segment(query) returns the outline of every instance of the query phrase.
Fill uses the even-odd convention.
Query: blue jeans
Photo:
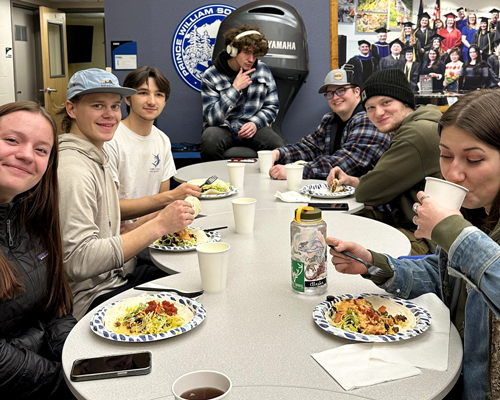
[[[207,127],[203,132],[201,138],[201,144],[200,153],[202,161],[207,161],[220,160],[224,159],[223,154],[227,149],[238,146],[251,148],[256,151],[263,150],[272,150],[285,145],[283,138],[273,131],[271,127],[267,126],[257,130],[255,135],[249,139],[240,139],[235,137],[228,127]]]

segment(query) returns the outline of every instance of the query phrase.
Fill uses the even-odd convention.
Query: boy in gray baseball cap
[[[113,296],[138,284],[162,277],[166,274],[153,265],[143,264],[137,266],[135,255],[163,235],[181,230],[194,220],[194,210],[188,202],[178,200],[150,215],[149,220],[136,229],[122,235],[120,233],[121,212],[116,186],[108,165],[108,155],[103,149],[104,142],[111,140],[121,119],[121,101],[124,96],[131,96],[137,92],[133,89],[121,87],[116,76],[101,69],[87,69],[76,73],[69,81],[64,112],[63,129],[68,132],[59,136],[59,163],[58,167],[60,206],[63,234],[64,265],[74,297],[74,315],[78,320],[89,310]],[[136,217],[144,215],[139,213]]]
[[[372,169],[390,144],[390,135],[379,132],[368,119],[360,101],[360,89],[350,66],[345,65],[343,69],[336,69],[329,72],[318,92],[324,95],[331,109],[323,118],[319,126],[313,134],[305,136],[300,142],[273,150],[273,164],[277,163],[268,172],[273,179],[286,179],[284,164],[300,161],[305,163],[303,175],[304,179],[325,179],[332,167],[338,166],[355,176],[360,176]]]

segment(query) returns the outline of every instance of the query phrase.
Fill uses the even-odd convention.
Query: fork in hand
[[[211,176],[202,184],[198,186],[201,188],[206,185],[210,185],[215,182],[218,178],[216,175],[213,175]]]
[[[366,279],[370,279],[370,277],[376,277],[384,279],[390,278],[395,274],[391,271],[386,271],[382,269],[371,264],[347,251],[343,251],[340,253],[350,258],[363,264],[367,269],[367,274],[361,274],[362,277]],[[333,249],[335,248],[331,245],[328,246]]]

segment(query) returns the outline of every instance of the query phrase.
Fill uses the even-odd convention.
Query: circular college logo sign
[[[174,65],[180,77],[193,89],[200,91],[201,79],[204,72],[211,64],[213,50],[220,25],[224,18],[237,8],[228,5],[220,4],[211,4],[196,9],[187,15],[178,26],[175,32],[172,43],[172,55]]]

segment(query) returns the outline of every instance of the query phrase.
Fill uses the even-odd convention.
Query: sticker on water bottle
[[[297,291],[302,292],[304,292],[304,263],[292,259],[292,288]]]

